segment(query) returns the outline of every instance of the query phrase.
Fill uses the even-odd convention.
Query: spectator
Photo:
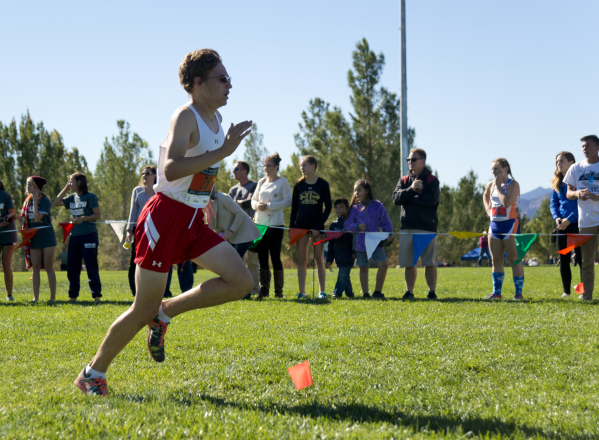
[[[258,224],[269,226],[257,248],[260,267],[260,287],[259,300],[269,295],[271,276],[269,265],[269,254],[273,264],[275,291],[275,297],[283,298],[284,272],[280,256],[284,230],[272,226],[284,226],[283,210],[291,206],[292,192],[288,181],[285,177],[278,176],[279,166],[281,159],[277,152],[263,160],[266,177],[260,180],[252,197],[252,209],[256,210],[254,221]]]
[[[170,290],[170,284],[171,286],[173,268],[177,269],[177,273],[180,289],[182,293],[183,293],[193,288],[194,280],[194,273],[191,260],[188,260],[171,266],[169,270],[166,287],[165,289],[164,298],[169,298],[173,296]]]
[[[352,232],[377,232],[382,231],[390,234],[386,241],[391,242],[393,238],[393,226],[384,205],[379,201],[374,199],[371,184],[365,180],[358,180],[354,186],[354,194],[351,201],[349,216],[345,223],[345,230]],[[370,298],[368,283],[368,274],[370,263],[366,252],[365,239],[365,234],[357,234],[356,239],[355,251],[360,269],[360,280],[364,298]],[[382,291],[388,268],[388,260],[382,247],[377,247],[371,257],[378,267],[375,289],[372,299],[385,299]]]
[[[136,266],[134,262],[136,255],[135,230],[140,213],[147,202],[155,193],[153,188],[156,180],[156,168],[152,165],[145,165],[141,171],[141,177],[137,187],[133,188],[130,206],[130,212],[127,227],[127,232],[126,241],[131,244],[131,253],[128,271],[128,277],[130,289],[133,296],[137,295],[136,294],[135,276]],[[166,290],[168,293],[170,284],[168,282]],[[169,281],[171,273],[169,271]]]
[[[347,297],[353,298],[354,294],[350,277],[351,269],[354,263],[353,244],[353,234],[348,233],[344,233],[341,237],[328,241],[328,251],[326,257],[326,265],[329,269],[333,262],[336,262],[338,269],[338,276],[336,284],[332,294],[333,298],[341,298],[344,292]],[[340,198],[334,201],[334,208],[337,218],[330,226],[328,230],[335,231],[344,231],[344,225],[349,213],[349,201],[344,198]]]
[[[399,265],[405,268],[405,274],[406,292],[402,299],[414,299],[414,288],[417,276],[417,270],[414,266],[413,233],[436,233],[438,226],[437,212],[440,193],[438,180],[426,166],[426,152],[421,149],[411,149],[408,159],[409,174],[399,180],[392,197],[393,202],[401,207],[401,231],[399,255]],[[425,268],[425,276],[429,291],[427,299],[436,299],[437,270],[436,261],[437,238],[435,237],[427,246],[422,253],[420,259],[422,264]]]
[[[78,171],[70,177],[65,187],[53,202],[54,206],[63,206],[70,210],[73,225],[68,247],[68,262],[67,273],[69,281],[69,296],[71,302],[76,302],[80,292],[80,277],[82,266],[82,258],[85,263],[90,290],[95,301],[100,302],[102,295],[102,291],[97,258],[99,241],[95,222],[101,218],[101,212],[96,195],[88,191],[86,176]],[[70,189],[74,193],[66,197],[65,196]]]
[[[581,245],[582,263],[582,283],[584,288],[583,301],[592,301],[594,286],[594,259],[597,242],[597,234],[599,230],[599,138],[595,134],[581,138],[583,155],[585,156],[585,160],[570,166],[563,180],[568,186],[567,198],[571,200],[578,200],[579,233],[593,235],[590,239]]]
[[[59,254],[60,266],[60,270],[63,271],[67,271],[68,257],[68,252],[64,251]]]
[[[504,256],[507,252],[507,257],[512,269],[515,292],[514,300],[524,299],[522,294],[524,278],[524,272],[522,263],[514,264],[519,259],[514,234],[520,234],[520,222],[518,218],[517,208],[519,203],[520,189],[519,184],[513,178],[510,165],[505,158],[497,158],[492,163],[492,171],[494,178],[487,184],[483,197],[483,201],[487,214],[490,218],[490,245],[493,269],[492,273],[493,285],[493,291],[486,299],[502,299],[501,295],[504,278]]]
[[[255,213],[251,206],[251,199],[256,188],[257,183],[247,179],[251,168],[246,162],[238,161],[233,170],[234,177],[239,183],[230,188],[228,195],[235,201],[236,201],[246,214],[253,220]],[[254,281],[254,287],[252,294],[259,294],[259,265],[257,252],[247,252],[247,267]]]
[[[5,190],[3,182],[0,179],[0,248],[2,255],[2,263],[6,293],[6,301],[14,301],[13,292],[13,274],[11,265],[13,253],[17,243],[17,234],[14,222],[15,218],[15,207],[12,197]]]
[[[290,228],[310,229],[310,235],[306,234],[297,242],[298,262],[298,273],[299,291],[298,298],[306,298],[305,287],[307,272],[309,240],[311,235],[313,244],[324,238],[320,230],[324,230],[324,225],[331,212],[331,196],[328,182],[316,175],[317,161],[313,156],[306,156],[301,159],[300,166],[302,177],[295,183],[293,191],[290,224]],[[320,292],[318,298],[326,298],[325,287],[326,270],[324,256],[324,243],[314,246],[314,258],[316,262]]]
[[[480,267],[482,266],[482,260],[483,258],[487,258],[487,265],[490,266],[491,264],[491,256],[489,250],[488,237],[489,236],[486,235],[479,237],[479,242],[480,250],[479,257],[477,262],[477,266]]]
[[[571,166],[576,162],[573,154],[566,151],[561,151],[556,157],[556,169],[551,184],[553,190],[550,205],[551,214],[556,224],[556,231],[559,235],[556,238],[558,250],[564,250],[567,246],[567,234],[579,234],[578,219],[578,204],[577,200],[571,200],[567,198],[568,186],[564,181],[564,177]],[[571,251],[560,257],[559,261],[563,290],[562,298],[570,297],[572,277],[570,265],[571,257]],[[574,249],[574,255],[575,261],[580,265],[582,261],[582,254],[580,246]],[[582,264],[581,267],[581,279],[582,277]]]
[[[242,259],[254,241],[261,236],[260,232],[251,219],[243,210],[241,206],[230,197],[219,192],[213,191],[211,197],[214,201],[213,208],[215,217],[210,224],[211,229],[218,233],[233,246]],[[243,298],[246,299],[251,299],[251,291]]]
[[[24,203],[22,212],[23,228],[40,228],[25,247],[26,263],[27,268],[32,267],[32,277],[34,298],[31,302],[39,302],[40,278],[41,269],[46,269],[50,291],[50,301],[54,301],[56,293],[56,278],[53,266],[55,249],[57,244],[54,230],[52,226],[51,211],[51,202],[48,196],[41,191],[46,183],[46,179],[38,176],[32,176],[27,179],[27,191],[28,195]]]

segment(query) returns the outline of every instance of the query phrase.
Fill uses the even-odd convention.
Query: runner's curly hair
[[[220,63],[222,63],[222,59],[218,53],[212,49],[201,49],[188,53],[180,64],[179,75],[179,79],[180,83],[187,92],[191,93],[193,88],[194,78],[198,77],[202,80],[206,79],[211,71]]]

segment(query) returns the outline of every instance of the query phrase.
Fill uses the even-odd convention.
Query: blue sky
[[[186,52],[207,46],[219,51],[234,82],[228,105],[222,109],[225,125],[250,118],[257,123],[269,152],[278,151],[286,162],[295,149],[293,137],[309,100],[317,96],[342,108],[346,114],[351,110],[347,76],[355,43],[365,36],[376,53],[383,52],[387,61],[381,83],[393,92],[399,92],[399,0],[381,0],[371,3],[349,0],[287,2],[273,1],[136,2],[4,2],[0,75],[0,121],[6,123],[29,110],[34,120],[61,132],[68,147],[77,146],[94,168],[105,138],[116,133],[116,119],[126,119],[154,150],[166,136],[172,111],[188,99],[178,82],[178,65]],[[442,182],[453,185],[472,168],[483,182],[490,178],[490,161],[497,156],[507,157],[524,192],[550,184],[556,152],[569,150],[582,160],[579,137],[599,131],[599,69],[597,21],[599,2],[595,0],[559,1],[407,0],[408,121],[417,131],[416,144],[426,151]]]

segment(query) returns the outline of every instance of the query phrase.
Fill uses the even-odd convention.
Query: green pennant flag
[[[515,235],[515,239],[517,248],[518,259],[513,263],[514,266],[520,263],[522,259],[525,255],[531,246],[534,241],[537,237],[537,234],[523,234],[519,235]]]
[[[261,234],[258,238],[253,241],[249,248],[249,249],[253,249],[257,247],[257,246],[264,236],[269,226],[265,225],[256,224],[255,226],[258,228]]]

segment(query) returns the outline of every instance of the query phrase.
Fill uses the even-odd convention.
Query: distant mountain
[[[540,187],[529,192],[525,193],[520,196],[520,202],[519,206],[521,214],[526,214],[529,218],[533,218],[537,210],[541,205],[544,199],[551,196],[552,192],[551,188],[544,188]]]

